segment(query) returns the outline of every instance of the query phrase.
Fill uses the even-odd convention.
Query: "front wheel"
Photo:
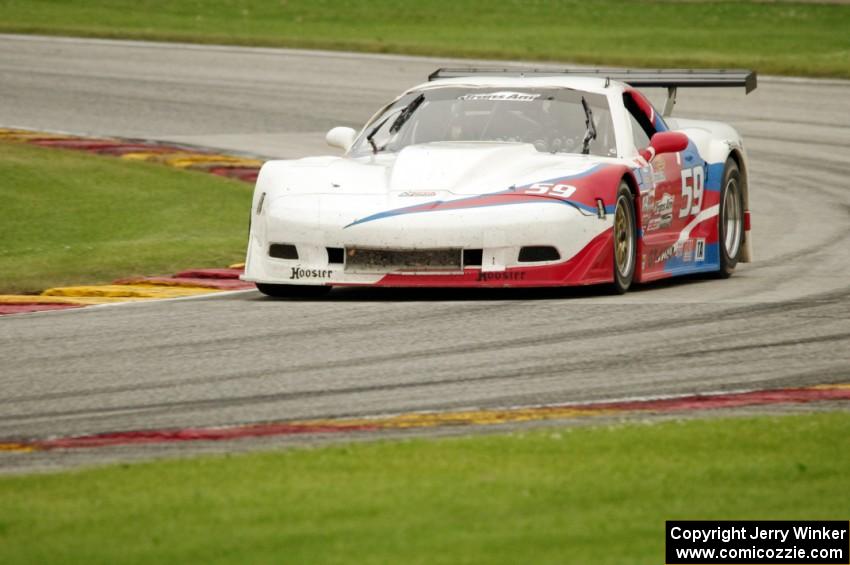
[[[613,230],[614,262],[614,281],[611,289],[618,294],[623,294],[628,290],[632,283],[634,275],[636,262],[636,230],[635,211],[633,197],[626,182],[622,180],[618,189]]]
[[[256,283],[257,289],[262,293],[268,296],[278,298],[296,298],[317,297],[325,295],[331,290],[331,286],[307,285],[287,285],[260,283]]]
[[[719,277],[728,278],[734,270],[739,260],[743,245],[744,237],[744,211],[743,196],[741,186],[741,175],[738,167],[734,160],[730,159],[725,164],[719,211],[719,256],[720,266]]]

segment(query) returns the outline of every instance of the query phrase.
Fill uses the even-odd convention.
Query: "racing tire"
[[[743,247],[745,235],[744,228],[744,206],[740,171],[734,160],[728,159],[725,165],[721,191],[718,218],[718,248],[720,268],[719,273],[720,278],[728,278],[733,272],[739,260]]]
[[[323,296],[331,290],[331,286],[319,285],[287,285],[260,283],[256,283],[257,289],[262,293],[270,297],[279,298],[299,298],[318,297]]]
[[[611,289],[615,294],[623,294],[628,290],[632,283],[635,271],[637,254],[637,235],[635,210],[633,197],[626,181],[621,181],[618,191],[614,216],[613,234],[613,244],[614,250],[613,265],[614,279]]]

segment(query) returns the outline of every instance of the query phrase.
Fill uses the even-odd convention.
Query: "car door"
[[[642,192],[639,205],[639,221],[641,242],[639,246],[639,281],[652,280],[669,276],[671,267],[685,257],[691,245],[679,241],[681,232],[687,225],[694,210],[698,210],[702,201],[702,182],[705,173],[692,162],[697,159],[695,152],[689,148],[684,151],[655,156],[648,162],[649,182]],[[624,102],[630,116],[635,146],[639,150],[648,147],[651,136],[660,131],[666,130],[666,126],[650,103],[638,91],[627,91],[624,95]]]

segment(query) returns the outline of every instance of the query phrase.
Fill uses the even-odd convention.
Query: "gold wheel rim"
[[[633,241],[633,237],[632,220],[626,209],[622,197],[618,202],[616,209],[614,225],[615,243],[615,260],[619,273],[624,276],[628,275],[631,269]]]

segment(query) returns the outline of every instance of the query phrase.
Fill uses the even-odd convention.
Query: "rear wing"
[[[663,114],[669,117],[675,104],[677,89],[681,87],[744,87],[746,95],[757,88],[757,76],[755,71],[739,69],[726,70],[722,69],[669,69],[647,70],[617,69],[541,69],[503,68],[439,68],[428,76],[429,81],[440,79],[476,76],[503,76],[507,77],[546,76],[576,76],[606,78],[606,86],[610,80],[620,81],[637,88],[654,87],[667,88],[668,95]]]

